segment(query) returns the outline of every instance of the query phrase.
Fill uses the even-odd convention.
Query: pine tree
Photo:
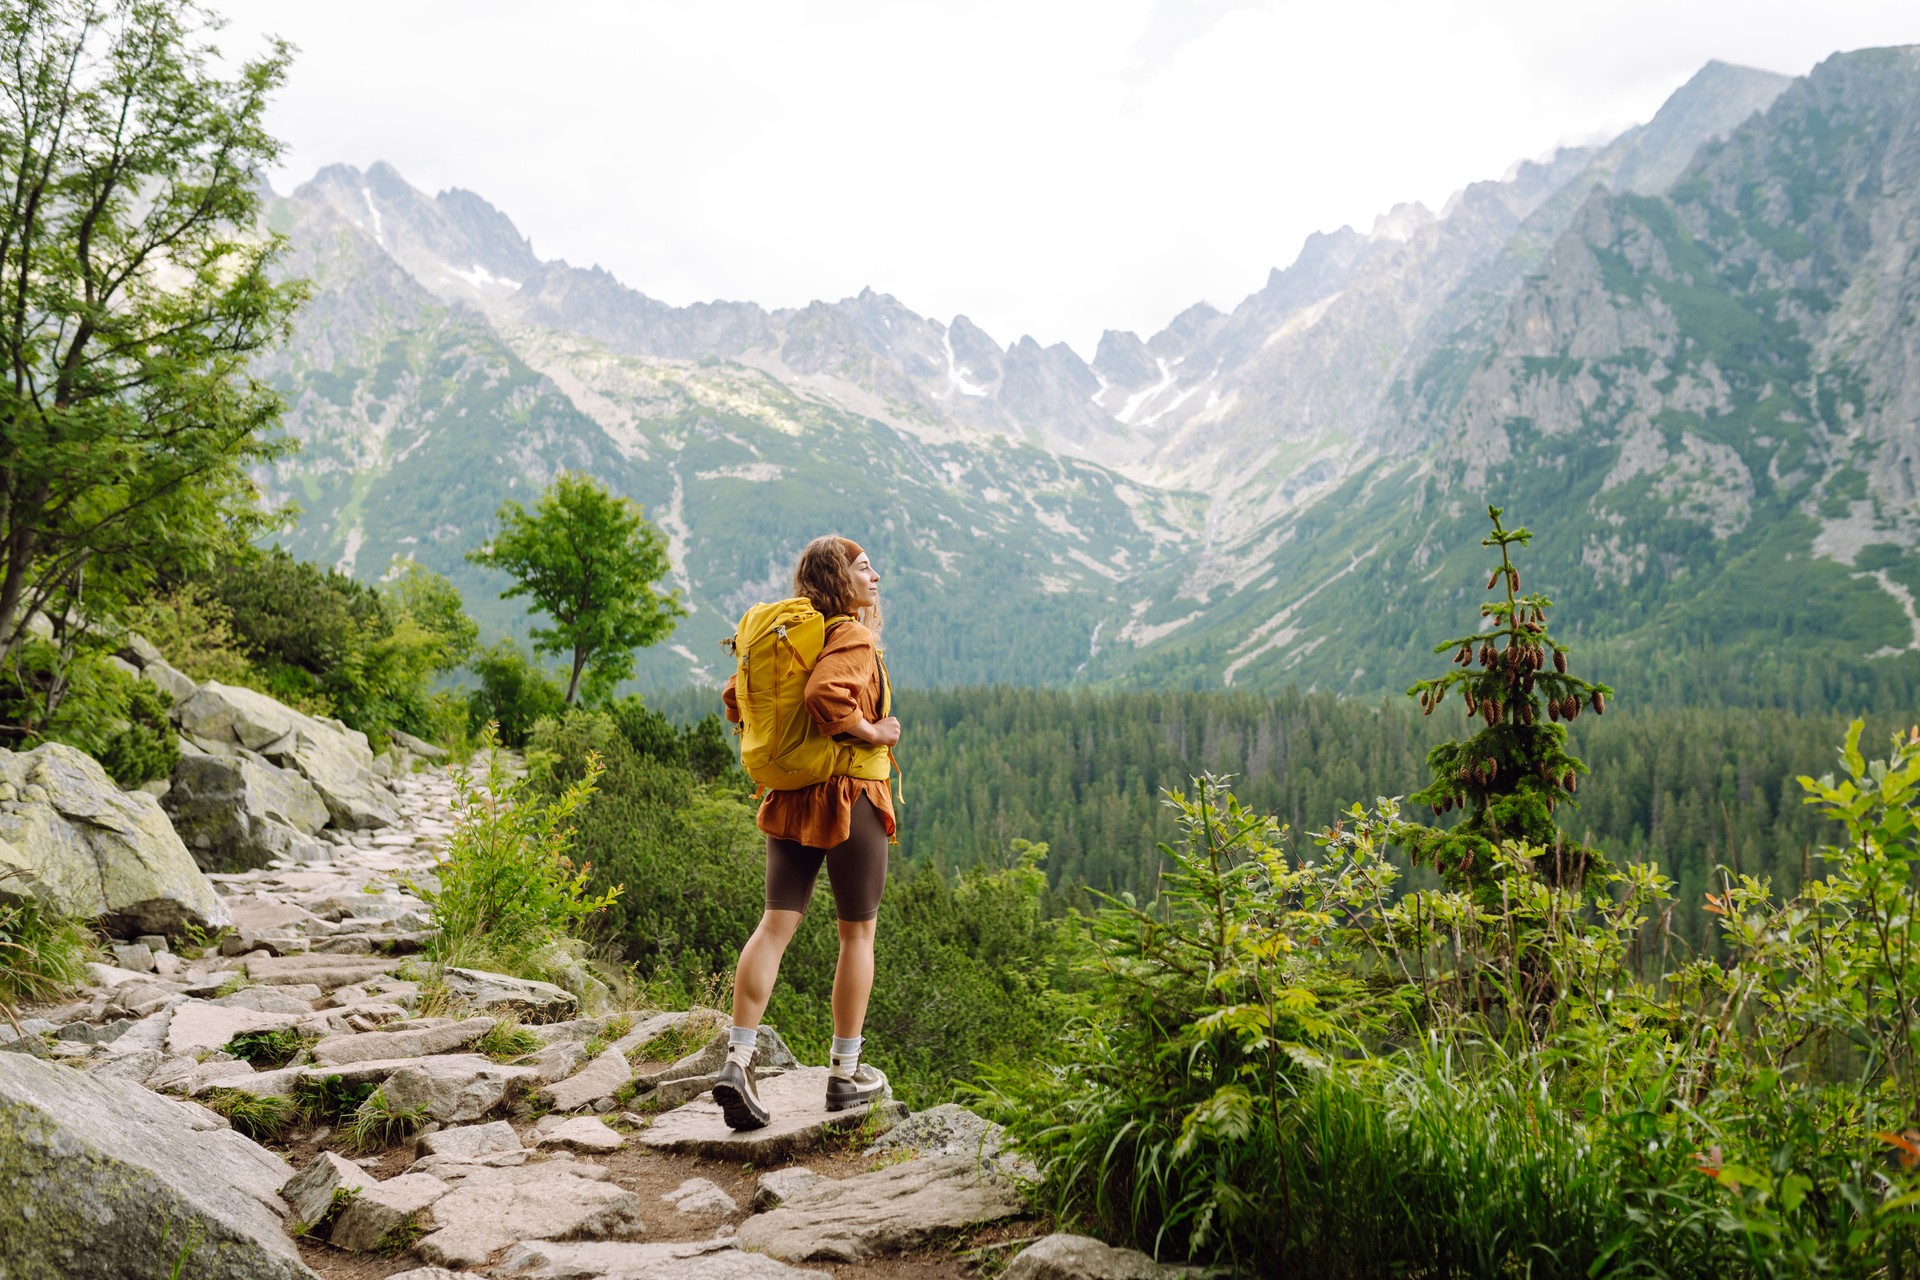
[[[1414,684],[1408,691],[1429,715],[1454,691],[1460,693],[1468,717],[1485,723],[1471,738],[1440,743],[1427,756],[1433,781],[1410,799],[1432,808],[1436,817],[1465,808],[1466,818],[1448,829],[1408,824],[1400,836],[1416,863],[1433,866],[1456,889],[1487,889],[1494,881],[1493,845],[1501,841],[1522,841],[1545,851],[1535,869],[1553,884],[1573,882],[1604,861],[1601,855],[1569,838],[1555,823],[1555,808],[1571,799],[1587,766],[1567,752],[1565,726],[1587,709],[1603,714],[1613,689],[1570,674],[1567,649],[1550,636],[1545,618],[1552,602],[1542,594],[1521,594],[1521,577],[1512,560],[1512,548],[1530,543],[1530,530],[1502,526],[1502,508],[1488,506],[1493,532],[1480,544],[1497,550],[1500,558],[1486,585],[1495,596],[1479,611],[1486,629],[1436,645],[1435,653],[1453,652],[1454,671]]]

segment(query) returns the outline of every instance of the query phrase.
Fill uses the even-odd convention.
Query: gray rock
[[[862,1154],[869,1156],[885,1155],[903,1151],[931,1155],[969,1155],[986,1160],[998,1156],[1003,1145],[1004,1128],[956,1104],[948,1103],[914,1113],[883,1135]]]
[[[730,1214],[738,1211],[738,1203],[713,1181],[695,1176],[684,1181],[673,1191],[662,1196],[662,1200],[674,1206],[678,1213],[686,1215]]]
[[[822,1179],[823,1175],[804,1167],[793,1167],[765,1172],[758,1177],[751,1207],[756,1213],[772,1208],[800,1190]]]
[[[1204,1270],[1190,1267],[1161,1265],[1140,1251],[1112,1247],[1092,1238],[1058,1232],[1043,1238],[1020,1253],[1002,1274],[1004,1280],[1182,1280],[1207,1274]]]
[[[376,1181],[357,1166],[331,1152],[322,1151],[280,1189],[280,1194],[289,1209],[287,1226],[290,1233],[299,1234],[311,1229],[331,1211],[335,1191],[357,1191],[373,1185]]]
[[[891,1101],[834,1113],[825,1110],[826,1067],[797,1069],[759,1082],[758,1093],[772,1115],[771,1123],[758,1130],[736,1131],[729,1128],[719,1107],[709,1099],[693,1102],[655,1117],[653,1124],[636,1137],[641,1144],[656,1150],[709,1157],[764,1166],[785,1163],[795,1155],[820,1145],[830,1134],[869,1123],[869,1112],[878,1112],[877,1121],[889,1127],[905,1115],[905,1108]]]
[[[287,1015],[304,1018],[313,1013],[313,1003],[322,993],[316,985],[290,985],[286,986],[260,986],[248,987],[211,1001],[216,1006],[251,1010],[262,1013]]]
[[[575,1075],[543,1087],[539,1094],[557,1111],[570,1112],[609,1098],[633,1078],[633,1074],[624,1056],[615,1048],[608,1048]]]
[[[441,1267],[429,1266],[411,1269],[391,1276],[387,1280],[486,1280],[483,1276],[476,1272],[464,1271],[455,1272]]]
[[[14,786],[25,799],[0,812],[0,871],[12,866],[25,870],[30,890],[68,916],[96,921],[108,933],[120,937],[151,933],[176,934],[190,925],[211,931],[229,922],[226,908],[173,829],[157,801],[142,792],[123,792],[91,757],[63,744],[49,743],[22,754],[0,749],[0,782]]]
[[[465,968],[447,967],[441,977],[454,997],[481,1010],[500,1010],[518,1012],[532,1021],[548,1021],[564,1017],[576,1007],[577,999],[572,993],[552,984]]]
[[[390,737],[393,742],[412,754],[428,760],[442,760],[448,757],[447,750],[399,730],[390,730]]]
[[[423,1106],[428,1117],[446,1124],[463,1124],[481,1119],[507,1099],[509,1089],[533,1079],[536,1073],[531,1068],[502,1065],[478,1055],[446,1055],[413,1060],[388,1075],[383,1086],[388,1105],[399,1111]]]
[[[337,1248],[355,1252],[364,1252],[382,1249],[420,1214],[449,1193],[448,1185],[432,1175],[410,1173],[364,1187],[337,1216],[327,1241]]]
[[[236,872],[266,866],[326,824],[330,813],[316,790],[301,774],[270,765],[255,755],[182,756],[172,773],[172,785],[163,803],[176,829],[202,868],[214,872]]]
[[[386,827],[397,821],[391,794],[380,786],[372,771],[372,754],[364,735],[333,721],[306,716],[252,690],[208,682],[172,711],[183,732],[207,750],[231,755],[241,748],[258,753],[273,765],[298,771],[322,797],[334,825],[350,830]]]
[[[138,1023],[127,1019],[116,1019],[105,1023],[73,1022],[59,1028],[53,1035],[59,1040],[91,1044],[111,1044]]]
[[[515,1245],[501,1262],[497,1273],[518,1280],[833,1280],[827,1272],[797,1268],[761,1254],[743,1252],[733,1239],[679,1243],[560,1242],[548,1240],[526,1240]]]
[[[434,1020],[439,1024],[328,1037],[315,1045],[312,1051],[316,1063],[337,1064],[385,1058],[408,1058],[450,1053],[470,1045],[482,1038],[495,1024],[494,1019],[481,1017],[462,1021]]]
[[[284,1207],[277,1193],[289,1174],[285,1163],[198,1106],[161,1098],[134,1084],[87,1074],[15,1054],[0,1054],[0,1224],[0,1273],[14,1280],[153,1280],[181,1260],[181,1274],[233,1280],[314,1280],[282,1228]]]
[[[401,961],[389,959],[360,959],[349,957],[322,955],[295,955],[282,957],[260,956],[247,958],[245,966],[248,977],[254,982],[269,985],[315,985],[326,991],[392,973]]]
[[[169,694],[177,705],[193,697],[199,687],[191,678],[161,659],[155,659],[144,666],[140,671],[141,678]]]
[[[142,669],[151,663],[164,660],[160,650],[144,637],[137,633],[127,632],[122,639],[118,655],[136,667]]]
[[[789,1260],[855,1261],[875,1254],[910,1249],[963,1228],[1025,1215],[1027,1206],[1012,1184],[968,1157],[933,1157],[913,1160],[846,1179],[826,1179],[797,1190],[778,1207],[748,1219],[737,1235],[742,1247]]]
[[[625,1145],[625,1139],[596,1116],[579,1116],[568,1119],[540,1137],[537,1144],[542,1149],[556,1148],[577,1151],[588,1154],[607,1154],[618,1150]]]
[[[496,1153],[522,1151],[522,1143],[512,1126],[505,1120],[490,1123],[446,1128],[421,1137],[416,1143],[416,1152],[420,1157],[441,1156],[456,1159],[470,1159]]]
[[[579,1176],[564,1162],[554,1162],[517,1169],[474,1171],[432,1206],[432,1219],[437,1229],[420,1240],[414,1249],[424,1260],[449,1267],[480,1266],[496,1251],[525,1239],[593,1238],[618,1240],[636,1237],[644,1233],[640,1198],[633,1192],[604,1181]]]
[[[114,943],[109,945],[108,949],[115,958],[116,965],[129,971],[147,973],[154,972],[154,958],[153,949],[141,943],[133,943]]]

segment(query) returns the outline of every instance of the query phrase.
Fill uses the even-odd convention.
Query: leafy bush
[[[217,681],[223,684],[253,687],[263,679],[254,669],[234,630],[232,613],[205,582],[186,582],[163,594],[130,609],[122,620],[127,628],[151,642],[172,666],[197,682]]]
[[[617,884],[595,893],[589,889],[591,866],[577,866],[568,855],[574,832],[568,824],[593,792],[602,769],[596,758],[587,757],[579,777],[549,800],[529,791],[523,780],[511,777],[491,741],[482,741],[487,773],[477,780],[466,767],[456,771],[456,824],[442,861],[434,868],[437,884],[412,886],[429,904],[435,927],[426,949],[428,958],[443,965],[471,966],[542,980],[566,980],[584,922],[613,904],[623,892]]]
[[[1320,858],[1296,855],[1278,824],[1243,809],[1218,779],[1202,779],[1195,797],[1176,797],[1184,831],[1154,908],[1114,904],[1098,915],[1092,1015],[1076,1026],[1055,1063],[991,1069],[978,1096],[1042,1162],[1054,1211],[1163,1254],[1246,1261],[1335,1277],[1404,1274],[1899,1275],[1920,1262],[1920,1103],[1909,1031],[1920,1008],[1920,935],[1910,905],[1920,889],[1920,743],[1901,744],[1892,760],[1867,765],[1849,743],[1847,780],[1808,782],[1811,798],[1848,824],[1849,843],[1826,852],[1829,874],[1783,904],[1760,882],[1731,880],[1717,902],[1727,921],[1732,963],[1692,962],[1665,976],[1648,963],[1647,929],[1667,903],[1670,881],[1642,863],[1591,874],[1586,885],[1550,887],[1534,869],[1545,850],[1506,842],[1495,849],[1502,901],[1490,911],[1463,890],[1402,893],[1386,852],[1404,826],[1390,801],[1319,836]]]
[[[559,714],[565,706],[564,690],[556,678],[533,663],[523,647],[511,639],[503,639],[478,651],[469,664],[479,683],[468,699],[469,719],[472,730],[477,734],[489,723],[495,725],[499,742],[512,748],[525,745],[536,721]]]
[[[0,724],[7,726],[20,750],[45,742],[61,742],[93,755],[116,782],[126,786],[169,775],[178,757],[178,736],[168,717],[172,698],[155,686],[130,675],[110,661],[95,640],[69,651],[37,638],[17,645],[0,672]]]
[[[278,1030],[242,1032],[224,1045],[224,1051],[247,1062],[258,1070],[274,1069],[287,1065],[317,1042],[317,1038],[303,1035],[293,1027]]]

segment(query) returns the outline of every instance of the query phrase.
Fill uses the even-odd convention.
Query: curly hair
[[[853,558],[848,552],[849,540],[830,533],[814,539],[803,548],[793,573],[793,594],[806,597],[823,616],[847,615],[855,618],[877,634],[883,626],[879,604],[860,608],[853,603],[860,595],[854,576]]]

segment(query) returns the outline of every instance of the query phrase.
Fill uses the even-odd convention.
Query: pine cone
[[[1569,769],[1565,775],[1563,781],[1563,786],[1569,793],[1573,793],[1577,791],[1577,777],[1574,771]]]
[[[1546,704],[1548,714],[1550,721],[1557,722],[1560,718],[1560,704],[1557,700],[1549,699]]]
[[[1605,708],[1605,699],[1603,694],[1596,690],[1592,696],[1592,705],[1596,714],[1604,714]]]
[[[1554,661],[1556,669],[1559,673],[1564,674],[1567,672],[1568,666],[1567,656],[1564,650],[1556,650],[1554,654]]]
[[[1510,590],[1516,592],[1520,591],[1520,577],[1516,569],[1509,567],[1508,572]]]
[[[1497,568],[1490,577],[1486,585],[1486,590],[1492,590],[1500,577],[1500,572]]]

